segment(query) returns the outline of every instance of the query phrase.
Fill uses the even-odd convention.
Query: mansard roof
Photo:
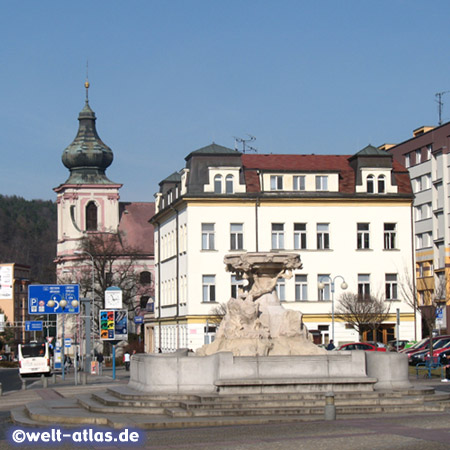
[[[201,148],[190,153],[185,159],[186,161],[193,156],[208,155],[231,155],[236,156],[241,155],[241,152],[219,145],[214,142],[211,144]]]

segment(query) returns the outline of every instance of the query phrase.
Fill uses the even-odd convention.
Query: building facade
[[[424,310],[424,314],[436,315],[434,327],[442,332],[449,332],[448,322],[450,315],[449,303],[450,293],[449,279],[450,261],[450,234],[449,230],[450,198],[449,182],[450,161],[449,157],[450,141],[450,122],[438,127],[422,127],[415,130],[411,139],[394,146],[390,146],[389,151],[397,161],[404,165],[409,170],[414,196],[414,211],[416,272],[417,280],[415,287],[418,305]],[[437,315],[433,308],[428,308],[433,305],[440,309]]]
[[[235,297],[242,283],[224,270],[223,258],[226,253],[285,251],[299,252],[304,266],[291,279],[280,281],[277,286],[278,296],[287,308],[303,312],[303,319],[317,343],[327,343],[332,334],[332,307],[338,305],[343,279],[348,284],[347,292],[371,295],[387,299],[390,306],[390,316],[380,325],[377,336],[367,332],[362,336],[369,340],[387,341],[395,338],[396,311],[400,312],[399,338],[414,339],[420,331],[414,310],[400,295],[399,284],[404,273],[413,273],[411,210],[413,198],[407,171],[386,152],[369,146],[355,155],[249,155],[214,144],[188,154],[185,167],[160,182],[160,190],[156,195],[156,215],[151,219],[155,227],[155,265],[156,287],[155,318],[146,322],[146,332],[154,341],[153,351],[167,352],[186,347],[194,350],[214,339],[217,322],[216,317],[230,297]],[[358,340],[358,333],[344,321],[334,320],[334,333],[336,344]]]
[[[28,313],[28,287],[31,282],[30,277],[30,267],[25,265],[14,263],[0,264],[0,308],[5,315],[5,321],[10,328],[14,330],[14,339],[16,343],[25,342],[34,337],[32,332],[25,331],[25,322],[29,320],[36,320],[34,315],[31,319]],[[42,318],[38,317],[39,321]]]

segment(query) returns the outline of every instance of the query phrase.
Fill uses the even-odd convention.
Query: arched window
[[[144,271],[140,273],[140,283],[143,284],[150,284],[151,282],[151,273],[148,271]]]
[[[222,192],[222,176],[220,175],[216,175],[214,178],[214,193],[219,194],[223,193]]]
[[[374,193],[374,176],[372,175],[368,175],[366,180],[367,182],[367,193]]]
[[[232,194],[234,191],[234,179],[233,175],[227,175],[226,178],[226,193],[228,194]]]
[[[92,201],[87,204],[86,209],[86,230],[89,231],[97,231],[98,224],[97,219],[97,208],[96,203]]]
[[[385,191],[385,177],[384,175],[380,175],[379,177],[378,175],[378,193],[384,193]]]

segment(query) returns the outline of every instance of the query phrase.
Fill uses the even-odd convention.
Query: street
[[[7,392],[11,391],[20,390],[22,386],[22,382],[20,377],[18,368],[0,368],[0,383],[2,384],[2,388],[3,392]],[[34,377],[24,378],[27,384],[28,385],[40,379],[39,375],[38,377]]]

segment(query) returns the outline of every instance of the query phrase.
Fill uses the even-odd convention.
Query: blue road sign
[[[74,284],[72,285],[29,285],[28,290],[28,314],[59,314],[63,313],[68,314],[79,314],[79,285]],[[67,305],[63,310],[60,306],[60,301],[63,299],[67,301]],[[72,306],[72,301],[77,299],[78,303],[77,307]],[[54,306],[50,307],[47,303],[52,299],[54,302]]]
[[[41,321],[26,321],[25,324],[25,331],[42,331],[43,329],[43,322]]]
[[[143,316],[135,316],[134,319],[134,323],[137,324],[142,324],[143,322],[143,318],[144,320]]]

